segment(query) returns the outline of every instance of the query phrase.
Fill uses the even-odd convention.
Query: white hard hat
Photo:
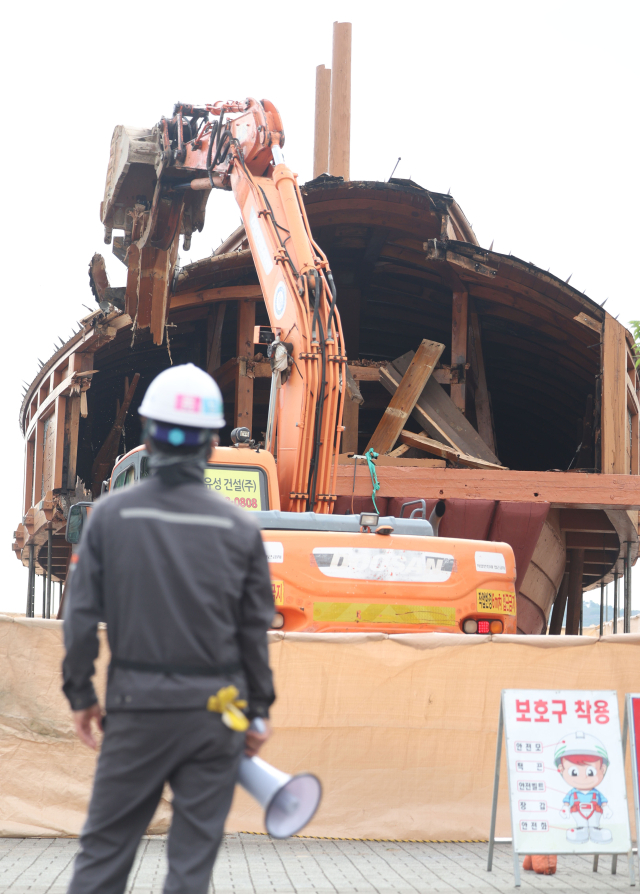
[[[159,374],[150,384],[138,411],[143,416],[154,421],[201,429],[217,430],[225,426],[222,395],[218,385],[210,375],[192,363],[173,366]]]
[[[573,756],[593,756],[594,760],[601,758],[607,767],[610,763],[606,749],[599,739],[588,733],[581,731],[577,731],[566,735],[557,745],[554,756],[555,764],[557,768],[565,757],[569,759]]]

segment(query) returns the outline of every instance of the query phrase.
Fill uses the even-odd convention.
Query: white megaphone
[[[249,758],[243,754],[240,765],[238,780],[242,787],[265,808],[265,826],[268,834],[273,838],[282,839],[298,833],[311,820],[318,808],[322,795],[321,783],[317,777],[309,773],[303,773],[292,776],[277,769],[258,757]],[[264,723],[257,717],[251,725],[257,732],[264,731]]]

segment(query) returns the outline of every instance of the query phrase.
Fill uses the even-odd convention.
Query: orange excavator
[[[125,232],[114,240],[114,251],[129,267],[123,307],[137,328],[150,328],[156,345],[163,342],[180,234],[188,247],[192,232],[203,228],[206,202],[212,189],[232,190],[240,208],[270,320],[271,395],[264,449],[256,448],[246,428],[231,433],[235,446],[215,449],[205,472],[206,486],[257,515],[271,568],[276,610],[273,627],[286,630],[415,632],[423,630],[483,634],[516,633],[515,560],[509,544],[437,538],[437,514],[428,521],[425,506],[414,508],[410,518],[379,518],[374,512],[351,517],[332,515],[348,366],[334,284],[327,258],[313,239],[295,175],[283,162],[284,133],[279,113],[269,101],[245,100],[196,107],[177,103],[173,116],[149,130],[115,128],[101,214],[107,244],[116,228]],[[125,486],[147,475],[146,450],[140,446],[117,460],[105,490]],[[70,511],[69,526],[77,543],[84,507],[78,503]]]
[[[288,511],[330,513],[334,499],[346,376],[346,356],[334,282],[326,256],[313,239],[295,174],[283,162],[284,133],[280,116],[271,102],[248,99],[243,102],[220,102],[200,107],[176,104],[171,120],[164,119],[151,131],[133,131],[119,126],[114,133],[101,216],[109,243],[114,228],[124,229],[125,235],[114,248],[125,253],[128,273],[124,307],[137,327],[150,327],[156,344],[162,344],[180,233],[188,244],[194,229],[202,230],[206,201],[212,189],[232,190],[241,212],[272,327],[270,354],[274,372],[265,447],[273,452],[276,444],[281,507]]]

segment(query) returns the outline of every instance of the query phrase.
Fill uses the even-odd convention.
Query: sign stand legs
[[[519,860],[519,856],[515,849],[513,851],[514,877],[514,883],[515,887],[520,887],[521,883],[520,874]]]
[[[637,771],[635,762],[633,759],[633,733],[629,727],[629,695],[625,696],[625,705],[622,732],[622,748],[623,762],[626,758],[627,735],[630,734],[632,741],[632,765],[634,776],[634,797],[636,813],[636,839],[638,836],[639,810],[640,806],[635,795],[637,791]],[[635,874],[633,852],[633,846],[628,855],[630,886],[635,886]],[[611,873],[613,875],[617,874],[617,868],[618,854],[612,854]],[[593,872],[598,872],[599,855],[595,855],[593,862]],[[640,849],[639,851],[639,862],[640,860]]]
[[[500,761],[502,748],[503,728],[503,717],[502,702],[501,700],[500,708],[498,732],[497,736],[496,757],[492,806],[490,829],[487,871],[491,871],[492,867],[495,835],[495,830],[500,771]]]
[[[502,699],[501,699],[498,732],[497,737],[495,772],[490,829],[488,857],[487,864],[487,871],[492,871],[493,858],[495,839],[495,829],[496,823],[500,773],[500,768],[504,723]],[[513,854],[515,886],[520,887],[521,883],[519,861],[519,856],[514,849]]]

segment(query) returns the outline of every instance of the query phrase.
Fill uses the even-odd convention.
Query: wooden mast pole
[[[323,64],[316,67],[315,127],[314,138],[313,179],[329,171],[329,144],[330,122],[331,88],[331,69],[327,69]]]
[[[351,101],[351,23],[333,23],[333,53],[331,79],[330,137],[329,146],[329,173],[334,176],[342,176],[346,182],[350,178],[350,123]]]

